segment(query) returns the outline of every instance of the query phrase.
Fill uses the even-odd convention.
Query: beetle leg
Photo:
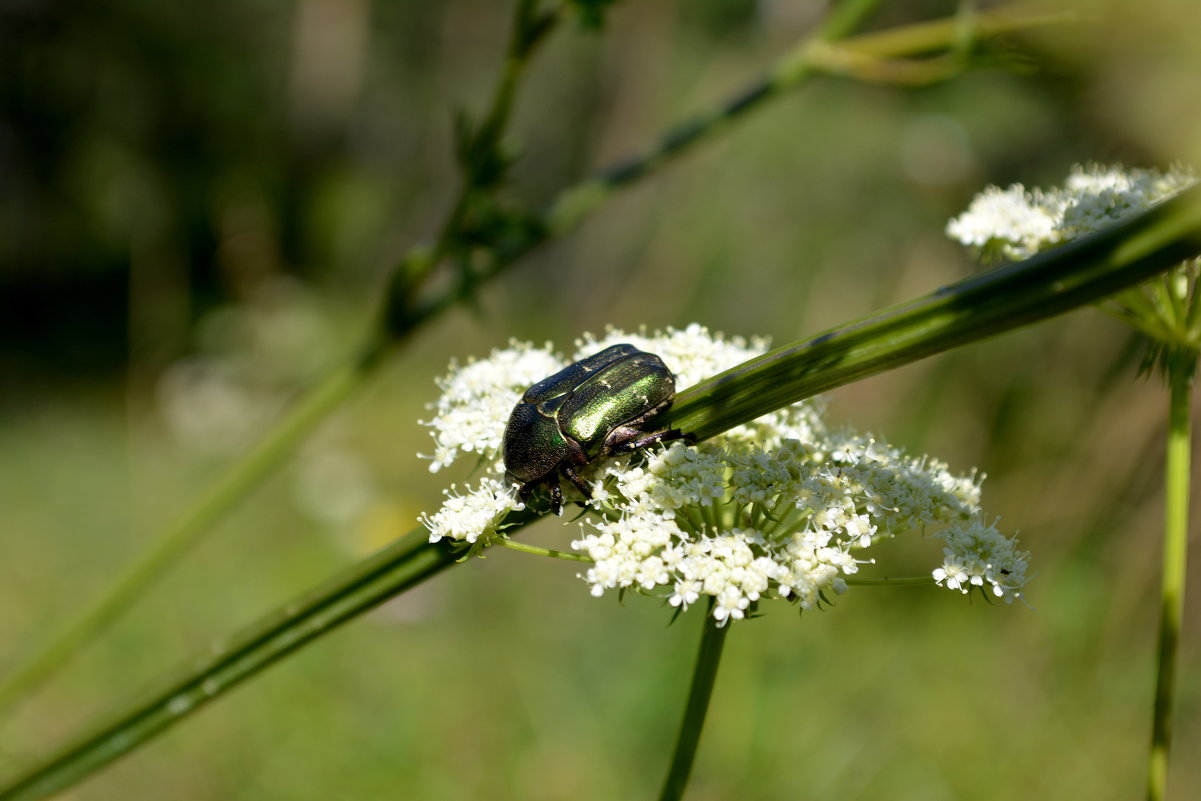
[[[678,429],[670,429],[638,437],[638,431],[629,431],[630,439],[614,441],[609,448],[609,452],[614,454],[629,453],[649,446],[656,443],[672,441],[681,439],[692,441],[692,437]]]
[[[562,470],[563,474],[576,486],[585,498],[591,500],[592,496],[591,490],[587,484],[575,471],[570,465],[563,465]]]
[[[528,505],[530,497],[539,486],[543,484],[547,487],[554,513],[561,516],[563,497],[561,488],[557,476],[553,473],[541,479],[521,485],[517,492],[517,498],[522,503]]]

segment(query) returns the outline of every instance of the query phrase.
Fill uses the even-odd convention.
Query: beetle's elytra
[[[562,514],[562,496],[559,473],[571,481],[587,499],[592,495],[576,470],[605,456],[635,451],[654,443],[684,438],[677,428],[648,433],[639,426],[669,407],[675,398],[675,377],[657,355],[641,351],[628,344],[617,344],[577,362],[528,388],[511,414],[502,443],[506,472],[521,485],[518,496],[524,501],[540,484],[548,485],[555,514]]]

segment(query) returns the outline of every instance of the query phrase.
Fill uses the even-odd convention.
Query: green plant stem
[[[495,196],[503,185],[507,169],[483,170],[477,159],[495,165],[507,162],[503,141],[519,86],[537,50],[561,20],[563,3],[555,3],[547,11],[540,11],[540,0],[519,0],[515,9],[504,60],[486,112],[478,124],[471,127],[465,114],[457,119],[461,126],[458,157],[462,176],[462,183],[432,245],[422,244],[410,248],[390,277],[374,327],[379,334],[395,342],[401,341],[421,324],[464,297],[471,285],[480,279],[468,273],[470,246],[469,220],[473,206],[484,198]],[[440,265],[449,258],[458,261],[464,272],[457,284],[441,292],[439,303],[421,297]]]
[[[909,86],[920,86],[947,79],[964,69],[971,45],[977,40],[1033,27],[1079,21],[1079,15],[1072,12],[1023,12],[1011,7],[998,9],[982,16],[965,4],[954,17],[861,36],[835,43],[824,39],[814,39],[804,48],[794,52],[794,64],[781,65],[779,73],[783,79],[802,69],[846,76],[864,82]],[[913,58],[935,50],[937,55]]]
[[[522,254],[552,235],[565,233],[607,200],[613,192],[660,169],[746,115],[801,86],[822,71],[855,73],[845,65],[857,65],[961,47],[965,24],[958,15],[941,20],[905,26],[892,30],[841,39],[872,11],[879,0],[858,0],[841,5],[836,13],[816,34],[800,42],[778,59],[762,76],[720,104],[702,111],[672,127],[652,148],[562,191],[543,215],[536,237],[517,245],[517,251]],[[1020,12],[1008,8],[972,16],[971,32],[977,40],[1076,20],[1076,16],[1068,13]],[[486,269],[489,275],[499,272],[513,257],[503,248],[494,254],[494,263]],[[940,77],[951,77],[945,69]]]
[[[544,548],[509,539],[502,539],[497,541],[497,546],[524,553],[563,560],[592,563],[594,561],[589,557],[581,554]]]
[[[807,54],[814,44],[842,38],[856,28],[879,4],[881,0],[848,0],[837,6],[815,33],[792,48],[759,80],[752,83],[719,105],[704,110],[669,130],[650,151],[606,170],[595,179],[611,190],[637,179],[666,160],[680,155],[721,127],[750,112],[766,102],[796,88],[816,72]]]
[[[1113,228],[943,288],[915,301],[895,306],[864,319],[832,329],[809,340],[783,346],[681,392],[670,412],[670,424],[701,440],[821,392],[962,345],[1007,332],[1097,300],[1171,268],[1201,252],[1201,189],[1200,185]]]
[[[966,16],[960,13],[940,19],[903,26],[850,38],[841,43],[840,47],[852,50],[861,55],[884,59],[918,55],[948,50],[962,53],[965,41],[981,39],[1055,25],[1080,22],[1082,15],[1075,11],[1049,11],[1034,4],[1015,4],[984,11],[976,11]]]
[[[1169,425],[1165,463],[1165,513],[1161,600],[1156,684],[1148,774],[1147,798],[1151,801],[1164,801],[1166,791],[1172,730],[1172,713],[1177,655],[1183,616],[1187,566],[1191,435],[1191,365],[1183,365],[1178,360],[1169,364],[1168,377],[1170,392]],[[1189,351],[1186,357],[1195,361],[1196,353]]]
[[[357,616],[456,563],[458,553],[445,543],[429,544],[422,527],[225,642],[221,642],[146,693],[122,706],[114,716],[94,727],[1,790],[0,801],[26,801],[43,798],[64,789],[139,746],[276,661]],[[516,526],[529,519],[518,516],[512,520]]]
[[[846,584],[856,586],[902,586],[925,585],[934,585],[936,580],[931,576],[918,576],[916,577],[905,577],[885,578],[875,579],[848,577],[844,579]]]
[[[713,603],[712,598],[707,607],[700,644],[684,714],[679,730],[671,762],[660,796],[660,801],[677,801],[682,798],[688,782],[702,731],[717,674],[726,637],[729,626],[719,626],[712,616]]]
[[[71,655],[102,632],[156,581],[164,571],[197,544],[209,530],[227,514],[248,488],[273,472],[306,436],[364,382],[375,359],[373,350],[367,350],[351,364],[334,372],[306,393],[281,422],[243,458],[222,475],[218,481],[111,585],[105,594],[89,606],[56,637],[22,667],[6,675],[0,685],[0,708],[5,707],[45,679]]]

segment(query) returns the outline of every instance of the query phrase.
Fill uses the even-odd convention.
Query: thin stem
[[[710,599],[707,609],[691,685],[671,762],[660,796],[660,801],[677,801],[682,798],[688,782],[702,731],[729,626],[720,626],[712,616],[714,601]]]
[[[1148,801],[1161,801],[1165,798],[1172,730],[1172,712],[1176,663],[1183,615],[1187,565],[1191,435],[1190,427],[1191,381],[1191,365],[1183,364],[1179,355],[1169,366],[1170,405],[1169,424],[1165,464],[1165,514],[1161,600],[1157,673],[1148,774]],[[1196,354],[1188,351],[1188,358],[1195,360]]]
[[[771,66],[763,76],[723,102],[673,126],[652,148],[562,191],[542,217],[539,236],[518,246],[520,255],[542,243],[545,238],[568,231],[608,199],[615,190],[658,171],[696,145],[723,130],[742,117],[808,82],[828,62],[830,42],[839,40],[838,49],[857,62],[881,62],[959,46],[964,36],[964,22],[960,16],[841,39],[872,10],[879,0],[859,0],[841,5],[818,33],[797,43]],[[1069,13],[1021,13],[1003,9],[972,16],[971,31],[976,40],[1077,20],[1077,16]],[[495,262],[486,270],[490,275],[499,272],[513,257],[503,249],[495,252]]]
[[[976,40],[1048,26],[1080,22],[1083,16],[1077,11],[1048,11],[1030,3],[1023,9],[1019,3],[1014,5],[971,14],[969,19],[958,13],[945,18],[903,26],[853,37],[844,42],[845,46],[878,58],[890,58],[934,52],[945,49],[961,49],[967,35]]]
[[[530,554],[564,560],[590,563],[594,561],[590,557],[580,554],[544,548],[508,539],[500,539],[495,543],[499,546],[512,550]]]
[[[0,685],[0,708],[7,706],[50,676],[62,663],[101,633],[152,585],[166,570],[199,542],[207,532],[228,513],[247,490],[275,471],[297,445],[365,381],[375,358],[365,352],[364,357],[330,375],[304,395],[280,423],[244,457],[221,476],[219,480],[115,581],[102,596],[84,608],[80,614],[22,667],[4,677]]]
[[[893,586],[926,585],[934,584],[936,580],[931,576],[921,576],[919,577],[906,577],[884,578],[877,579],[846,577],[844,580],[847,585],[864,586]]]
[[[945,80],[963,70],[963,63],[961,57],[953,53],[917,60],[881,59],[854,49],[830,43],[816,43],[808,49],[809,62],[815,68],[828,73],[847,76],[861,82],[897,86],[918,87]]]

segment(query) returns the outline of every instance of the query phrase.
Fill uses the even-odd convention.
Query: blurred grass
[[[337,438],[369,467],[377,492],[370,512],[339,528],[299,510],[291,472],[271,482],[139,610],[0,728],[0,769],[15,767],[133,688],[352,560],[353,549],[407,529],[446,484],[413,455],[429,446],[418,420],[448,359],[483,353],[513,336],[566,343],[581,330],[701,322],[729,333],[791,339],[955,280],[969,267],[941,229],[984,182],[1057,182],[1073,159],[1122,159],[1134,165],[1186,155],[1177,130],[1138,124],[1167,114],[1119,77],[1126,63],[1152,86],[1188,73],[1188,50],[1174,50],[1187,6],[1165,1],[1122,10],[1123,20],[1017,50],[991,52],[995,65],[944,86],[908,93],[828,80],[769,109],[661,177],[620,197],[570,239],[544,250],[479,296],[479,312],[456,310],[422,333],[342,415]],[[991,607],[932,590],[856,588],[829,611],[796,618],[779,610],[731,632],[690,799],[1124,798],[1140,793],[1149,723],[1166,391],[1155,382],[1135,381],[1123,329],[1088,311],[837,391],[830,416],[964,468],[986,470],[985,505],[1034,552],[1029,609]],[[191,109],[198,138],[212,129],[261,132],[237,159],[215,146],[199,164],[219,168],[212,182],[143,144],[173,107],[149,91],[123,127],[67,105],[62,111],[64,193],[104,237],[76,239],[70,262],[132,272],[131,305],[110,315],[133,335],[127,372],[74,374],[11,326],[4,329],[0,406],[0,667],[11,662],[113,574],[222,464],[169,438],[153,394],[161,368],[191,350],[199,311],[233,300],[263,276],[298,272],[330,300],[332,319],[352,339],[371,288],[405,245],[428,233],[454,184],[447,136],[450,105],[479,101],[502,43],[504,4],[452,1],[420,4],[325,3],[362,19],[365,40],[329,63],[362,70],[341,89],[297,87],[296,23],[282,7],[240,16],[246,41],[226,42],[181,10],[147,20],[141,4],[116,2],[128,25],[91,32],[104,48],[70,50],[71,38],[49,40],[122,76],[122,36],[186,52],[174,62],[197,82],[180,84],[178,103]],[[71,798],[300,799],[628,798],[648,795],[661,779],[684,694],[699,620],[666,627],[669,614],[650,599],[592,600],[570,566],[501,553],[458,569],[300,654],[71,794]],[[623,4],[600,40],[571,32],[553,44],[518,106],[518,134],[532,155],[518,167],[522,192],[542,198],[564,179],[630,151],[672,120],[738,86],[804,29],[803,4],[706,2],[702,13],[683,1]],[[1192,798],[1201,786],[1201,620],[1195,591],[1186,614],[1171,797]],[[6,287],[38,264],[67,263],[47,226],[28,229],[57,247],[2,253]],[[260,65],[207,74],[205,54],[218,47]],[[896,543],[896,558],[918,571],[934,545]],[[945,12],[947,3],[898,4],[916,15]],[[253,33],[271,29],[270,46],[252,52]],[[271,98],[254,120],[246,96]],[[124,85],[92,87],[98,102]],[[26,121],[7,107],[6,131]],[[3,11],[9,33],[25,22]]]

